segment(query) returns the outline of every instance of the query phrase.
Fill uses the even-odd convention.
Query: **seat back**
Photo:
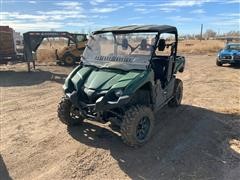
[[[158,79],[162,82],[165,82],[166,78],[166,59],[165,59],[161,57],[154,57],[152,60],[152,67],[154,71],[155,79],[155,80],[159,80]]]
[[[142,39],[142,40],[140,44],[140,50],[146,50],[147,48],[147,40],[146,39]]]
[[[158,43],[158,50],[160,51],[164,51],[164,50],[166,46],[166,44],[165,39],[160,39]]]

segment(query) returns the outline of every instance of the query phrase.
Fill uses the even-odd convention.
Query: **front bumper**
[[[225,58],[218,57],[217,60],[223,64],[229,64],[240,63],[240,57],[238,56],[230,56],[232,57],[227,59]]]
[[[123,106],[123,105],[127,104],[130,100],[130,96],[124,95],[126,96],[123,96],[119,97],[117,101],[104,101],[104,97],[100,98],[96,101],[95,108],[96,112],[108,110]]]
[[[130,101],[130,96],[127,95],[121,96],[115,101],[111,101],[105,100],[104,96],[103,96],[98,99],[97,100],[95,104],[88,104],[82,101],[79,101],[78,95],[76,91],[72,92],[74,93],[67,93],[66,95],[75,106],[82,110],[89,110],[96,113],[99,112],[101,112],[109,110],[120,107],[126,104]]]

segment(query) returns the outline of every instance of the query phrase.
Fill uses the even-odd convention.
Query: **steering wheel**
[[[138,47],[142,45],[140,44],[142,43],[138,44],[135,48],[131,48],[131,52],[128,54],[130,55],[136,50],[137,50]],[[152,45],[148,44],[146,44],[146,49],[145,50],[149,49],[147,47],[149,46],[151,49]]]
[[[130,47],[131,51],[129,54],[130,55],[142,44],[140,43],[135,47],[134,47],[129,44],[128,45],[127,43],[128,47]],[[116,44],[120,46],[124,45],[121,43],[119,43],[117,42]],[[152,45],[148,44],[146,44],[146,48],[147,46],[152,47]]]

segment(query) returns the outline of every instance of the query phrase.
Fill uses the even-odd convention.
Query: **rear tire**
[[[176,79],[175,81],[174,92],[173,98],[169,101],[168,106],[171,107],[177,107],[181,105],[181,103],[183,95],[183,84],[181,80],[180,79]]]
[[[121,135],[123,142],[128,145],[133,147],[137,147],[142,145],[146,143],[151,137],[154,126],[154,115],[152,110],[146,106],[142,106],[136,105],[137,106],[132,106],[125,114],[122,121],[121,128],[120,126]]]
[[[67,97],[63,97],[60,102],[58,106],[58,116],[60,121],[65,124],[69,126],[79,125],[83,120],[84,118],[78,114],[74,113],[76,112],[76,108],[72,105],[72,103]]]

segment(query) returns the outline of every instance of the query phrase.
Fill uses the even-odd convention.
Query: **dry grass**
[[[230,148],[235,152],[239,154],[240,154],[240,140],[236,139],[231,139],[229,142]]]
[[[40,45],[38,50],[37,51],[37,61],[40,62],[51,62],[56,60],[55,50],[61,51],[63,48],[67,46],[67,42],[62,39],[58,40],[53,40],[45,41]]]
[[[225,42],[220,40],[201,40],[203,41],[195,40],[184,40],[179,42],[178,51],[179,53],[192,54],[210,54],[217,53],[220,49],[224,47]]]

